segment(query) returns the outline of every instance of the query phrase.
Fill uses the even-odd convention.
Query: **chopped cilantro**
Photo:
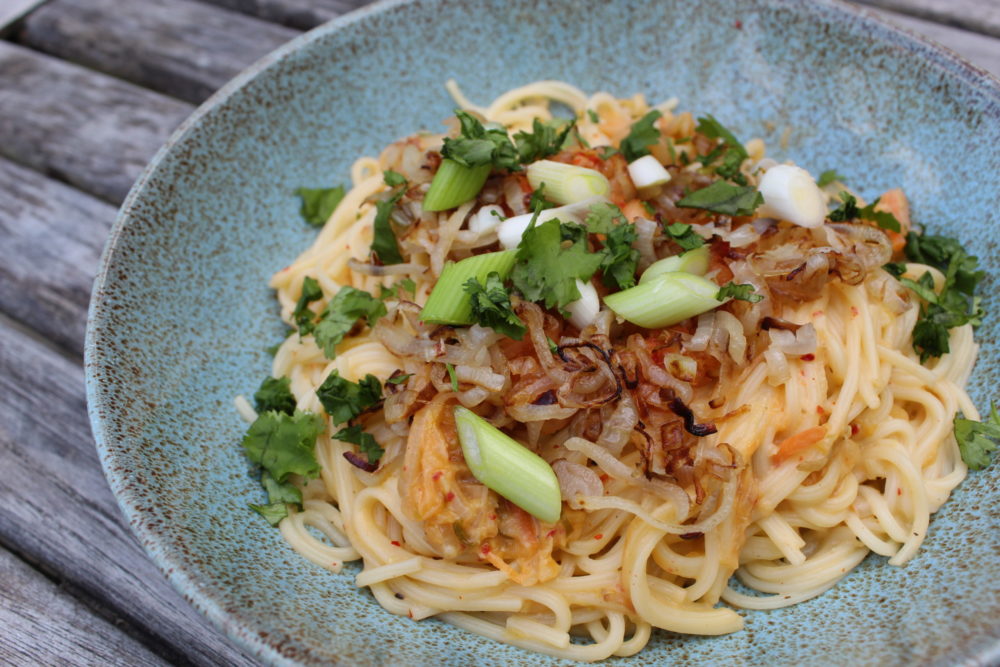
[[[345,189],[342,185],[331,188],[297,188],[294,193],[302,199],[300,214],[308,224],[319,227],[324,225],[345,195]]]
[[[865,207],[858,207],[856,197],[845,191],[840,193],[842,204],[827,215],[832,222],[840,222],[861,219],[874,222],[881,228],[897,232],[901,231],[900,223],[890,212],[876,211],[875,208],[881,199],[878,198]]]
[[[586,113],[587,113],[588,117],[591,122],[596,124],[600,122],[600,118],[596,111],[592,109],[587,109]]]
[[[905,252],[912,261],[928,264],[942,270],[945,275],[945,282],[939,293],[934,290],[934,283],[929,273],[925,273],[918,281],[901,278],[901,282],[920,296],[926,302],[921,308],[920,317],[914,327],[912,334],[914,348],[920,355],[922,362],[932,357],[938,357],[950,351],[948,330],[966,324],[979,325],[984,314],[974,293],[978,283],[986,273],[978,268],[978,259],[968,254],[957,240],[942,236],[921,236],[911,232],[907,237]]]
[[[336,347],[351,330],[360,318],[364,317],[370,327],[388,311],[382,301],[371,296],[368,292],[350,287],[343,287],[326,306],[318,321],[313,327],[313,334],[318,346],[322,348],[326,357],[332,359],[336,356]]]
[[[290,379],[286,377],[278,378],[268,377],[262,383],[259,389],[255,392],[254,397],[257,412],[275,411],[290,414],[294,413],[296,405],[296,400],[290,389]]]
[[[489,164],[496,168],[515,170],[520,170],[518,151],[511,142],[505,130],[501,129],[486,129],[480,121],[470,114],[461,110],[456,110],[455,114],[461,124],[461,136],[457,138],[446,138],[441,152],[443,158],[452,160],[466,167],[475,167]]]
[[[720,288],[716,296],[717,300],[722,301],[729,298],[755,303],[762,300],[764,296],[755,292],[755,287],[751,284],[737,284],[733,282],[729,282]]]
[[[412,374],[401,374],[392,376],[386,380],[386,384],[390,384],[397,385],[401,384],[407,381],[407,380],[414,375]]]
[[[710,114],[698,120],[697,132],[708,138],[722,140],[719,144],[706,155],[699,158],[706,167],[713,166],[716,174],[725,179],[731,179],[742,185],[746,184],[745,179],[739,170],[741,165],[748,155],[742,143],[725,127]]]
[[[619,150],[609,146],[601,146],[596,149],[598,157],[602,160],[606,161],[612,157],[620,152]]]
[[[374,375],[368,374],[357,383],[349,381],[341,377],[338,371],[334,369],[316,391],[319,400],[335,424],[339,424],[349,421],[370,407],[382,400],[382,389],[378,380]]]
[[[415,296],[416,285],[415,281],[409,278],[405,278],[395,283],[395,287],[398,287],[400,293],[405,292],[411,295],[411,296]]]
[[[297,412],[291,415],[274,411],[261,413],[250,427],[243,439],[242,444],[249,459],[263,468],[279,483],[285,482],[289,474],[297,474],[307,478],[315,477],[319,472],[320,467],[314,453],[316,439],[323,428],[323,421],[316,415],[306,412]]]
[[[646,201],[641,201],[642,204],[647,214],[653,219],[656,215],[656,210],[650,202]]]
[[[601,256],[602,281],[606,286],[622,290],[635,286],[635,274],[640,252],[632,247],[637,238],[635,225],[628,222],[618,207],[612,204],[595,204],[590,210],[586,219],[586,224],[589,232],[605,234]]]
[[[293,319],[298,327],[300,335],[306,335],[312,332],[314,325],[315,314],[307,305],[322,298],[322,291],[317,281],[307,275],[304,279],[300,296],[293,311]]]
[[[457,393],[459,390],[459,385],[456,374],[455,368],[453,364],[446,362],[445,364],[447,372],[449,377],[452,390]]]
[[[899,263],[886,263],[882,268],[894,277],[899,278],[907,271],[907,265],[901,262]]]
[[[561,308],[581,297],[575,283],[576,279],[587,281],[599,267],[602,261],[602,255],[589,252],[587,245],[587,230],[582,226],[571,223],[561,223],[556,218],[537,225],[530,225],[517,248],[516,263],[510,275],[514,285],[528,301],[544,303],[547,308],[557,307]]]
[[[1000,439],[1000,416],[995,405],[991,404],[991,412],[985,420],[980,422],[957,417],[954,420],[954,432],[963,461],[973,470],[979,470],[989,465],[990,461],[990,452],[996,449],[997,443]]]
[[[822,188],[834,182],[845,182],[845,177],[832,169],[821,173],[817,182],[817,186]]]
[[[473,319],[481,325],[489,327],[502,334],[516,340],[521,340],[526,330],[525,325],[514,312],[511,306],[509,295],[498,272],[493,271],[487,275],[485,284],[480,283],[474,276],[464,283],[464,290],[470,295]]]
[[[668,236],[685,251],[691,250],[705,245],[705,240],[693,230],[692,225],[681,223],[664,224],[664,230]]]
[[[548,121],[542,121],[534,119],[531,133],[521,131],[514,135],[518,159],[521,163],[525,164],[546,158],[559,152],[562,148],[571,131],[575,128],[575,124],[572,120],[560,119],[552,119]]]
[[[268,495],[268,504],[264,505],[250,504],[250,508],[264,516],[272,526],[277,526],[288,514],[287,504],[294,504],[301,507],[302,499],[301,492],[295,484],[289,480],[281,483],[277,482],[271,474],[265,470],[261,476],[261,483]]]
[[[373,225],[373,237],[371,245],[371,251],[383,265],[398,264],[404,261],[400,253],[396,237],[390,222],[392,211],[406,192],[406,180],[396,172],[387,171],[383,173],[386,184],[396,184],[400,186],[388,199],[376,202],[376,215]]]
[[[546,184],[543,182],[531,194],[529,202],[529,208],[535,212],[547,209],[553,208],[557,205],[545,198],[544,191]]]
[[[249,504],[250,509],[254,510],[262,516],[273,526],[277,526],[282,520],[288,516],[288,511],[286,503],[282,502],[276,502],[264,505]]]
[[[675,204],[679,207],[702,209],[731,216],[744,216],[751,215],[757,207],[763,203],[763,198],[757,190],[750,186],[738,186],[721,180],[713,183],[707,187],[693,192],[684,197]]]
[[[397,172],[390,170],[384,170],[383,175],[385,184],[391,187],[396,187],[408,184],[406,178]]]
[[[380,446],[372,435],[366,432],[359,426],[355,425],[340,430],[332,436],[335,439],[353,444],[358,445],[370,464],[375,465],[384,453],[384,449]]]
[[[663,114],[657,110],[651,110],[632,126],[627,137],[620,142],[619,148],[628,163],[649,154],[648,146],[657,142],[660,137],[660,131],[655,127],[655,123]]]

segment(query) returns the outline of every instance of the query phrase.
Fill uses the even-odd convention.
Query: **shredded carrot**
[[[815,426],[800,432],[785,439],[778,444],[778,450],[772,457],[772,462],[776,463],[780,463],[803,452],[810,447],[823,439],[826,434],[826,427],[822,426]]]

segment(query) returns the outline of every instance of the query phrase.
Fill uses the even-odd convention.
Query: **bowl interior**
[[[269,661],[420,664],[548,664],[550,659],[484,640],[434,620],[418,623],[390,615],[353,582],[354,567],[337,577],[303,560],[246,505],[263,497],[238,444],[245,426],[232,406],[233,396],[252,393],[271,368],[266,348],[283,334],[267,279],[309,244],[315,233],[299,220],[295,187],[346,183],[352,161],[420,128],[438,131],[453,107],[442,83],[454,77],[471,100],[485,102],[508,88],[550,77],[621,96],[641,92],[654,101],[677,95],[682,109],[711,113],[742,138],[764,137],[774,158],[792,159],[815,174],[834,167],[865,197],[900,185],[912,200],[914,219],[933,231],[958,236],[996,276],[1000,175],[1000,84],[938,50],[830,2],[782,0],[639,1],[418,0],[384,4],[320,27],[254,66],[202,107],[159,155],[127,200],[112,236],[95,289],[87,345],[88,391],[98,447],[109,479],[131,525],[153,557],[188,598],[241,644]],[[997,649],[997,539],[1000,465],[968,479],[932,522],[931,535],[917,557],[902,569],[872,555],[842,583],[816,600],[774,612],[748,612],[746,631],[716,639],[658,633],[642,655],[609,663],[720,662],[822,664],[835,654],[845,662],[984,657]],[[997,320],[993,317],[978,331],[983,351],[972,382],[973,399],[985,408],[998,379]],[[991,277],[983,287],[987,313],[997,306]]]

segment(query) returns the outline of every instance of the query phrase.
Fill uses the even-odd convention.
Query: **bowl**
[[[866,197],[899,185],[910,195],[915,219],[934,231],[957,236],[978,255],[990,276],[983,288],[987,313],[995,313],[1000,231],[1000,82],[945,51],[837,2],[798,0],[651,0],[632,2],[548,0],[417,0],[382,3],[343,17],[294,40],[241,74],[185,121],[135,184],[113,228],[93,292],[86,347],[87,388],[94,433],[105,472],[132,530],[176,587],[216,625],[251,653],[270,663],[378,665],[552,664],[551,659],[480,638],[433,619],[418,623],[386,613],[367,591],[354,587],[355,566],[336,576],[301,559],[247,504],[263,499],[239,445],[245,426],[233,407],[233,396],[251,393],[270,368],[266,349],[283,334],[267,279],[308,245],[316,233],[300,221],[295,188],[345,182],[350,162],[418,129],[438,130],[454,106],[442,84],[453,76],[473,101],[486,101],[505,90],[537,79],[556,78],[622,96],[642,91],[651,101],[678,95],[682,108],[712,113],[741,137],[763,136],[773,157],[792,159],[815,173],[834,167]],[[999,464],[970,476],[933,520],[929,537],[917,557],[900,569],[873,555],[836,587],[815,600],[773,612],[745,612],[746,630],[720,638],[689,637],[660,632],[637,657],[608,659],[608,664],[695,663],[794,664],[992,661],[1000,655]],[[998,318],[992,315],[978,331],[983,350],[971,383],[972,397],[984,409],[999,379]]]

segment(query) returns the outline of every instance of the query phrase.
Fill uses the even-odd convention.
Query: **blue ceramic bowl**
[[[360,154],[374,154],[390,141],[420,129],[437,129],[453,107],[441,84],[454,76],[472,100],[487,101],[503,90],[537,79],[556,78],[623,96],[642,91],[652,101],[676,94],[686,109],[712,113],[742,137],[763,136],[775,157],[792,159],[815,173],[835,167],[866,197],[900,185],[911,198],[915,220],[961,238],[991,273],[983,289],[990,318],[977,334],[984,348],[972,382],[972,397],[985,408],[1000,377],[997,310],[1000,168],[1000,82],[948,53],[830,0],[649,0],[623,3],[597,0],[418,0],[384,3],[334,21],[297,39],[237,77],[185,122],[136,183],[115,224],[94,290],[86,349],[90,411],[102,463],[129,523],[154,560],[188,599],[243,647],[268,662],[419,665],[550,664],[550,659],[493,643],[434,620],[418,623],[386,613],[366,591],[354,588],[352,567],[337,577],[303,560],[246,504],[263,500],[238,443],[245,427],[231,405],[234,395],[251,393],[270,368],[266,350],[282,333],[267,279],[308,245],[314,233],[299,220],[294,188],[346,181],[349,164]],[[929,537],[916,559],[899,569],[872,555],[840,585],[817,599],[780,611],[746,613],[746,630],[726,637],[704,638],[657,633],[645,653],[608,663],[889,664],[996,660],[1000,652],[1000,463],[969,478],[933,521]]]

